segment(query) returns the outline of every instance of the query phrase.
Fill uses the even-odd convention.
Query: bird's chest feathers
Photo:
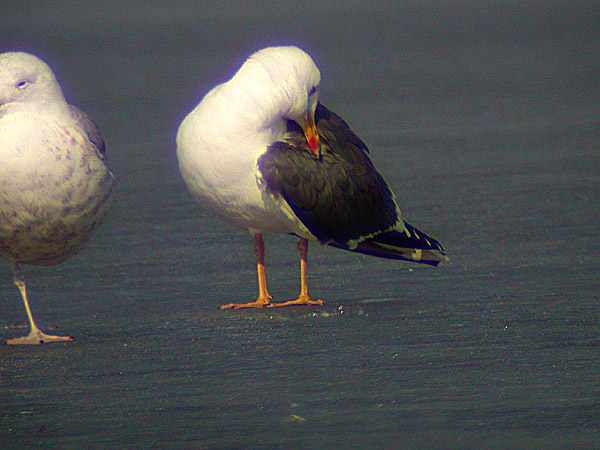
[[[43,116],[35,120],[26,114],[16,114],[3,117],[0,123],[0,141],[4,142],[0,156],[0,191],[5,198],[12,198],[17,203],[28,203],[35,204],[52,201],[62,195],[74,202],[86,198],[86,190],[90,184],[100,183],[110,176],[100,161],[92,156],[96,150],[86,142],[81,132],[75,127],[54,120],[50,117]]]
[[[68,124],[55,120],[53,116],[45,116],[34,118],[26,112],[4,116],[0,121],[0,136],[4,145],[0,156],[4,170],[0,167],[0,171],[5,172],[10,166],[10,170],[23,176],[35,174],[55,173],[66,170],[75,170],[87,156],[87,150],[88,146],[82,133],[76,128]]]

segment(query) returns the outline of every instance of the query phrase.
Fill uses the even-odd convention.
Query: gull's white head
[[[62,91],[50,67],[40,59],[33,55],[23,52],[9,52],[0,54],[0,108],[6,104],[31,103],[45,103],[52,104],[65,102]]]
[[[295,46],[283,46],[279,47],[269,47],[256,52],[246,61],[231,81],[240,85],[246,86],[262,109],[276,116],[295,121],[303,128],[309,145],[314,152],[319,152],[319,139],[314,120],[314,116],[318,101],[319,86],[321,77],[319,70],[313,60],[307,53]]]

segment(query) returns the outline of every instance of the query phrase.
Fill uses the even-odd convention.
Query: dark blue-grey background
[[[263,1],[258,5],[223,0],[210,2],[3,2],[0,6],[0,50],[29,50],[52,65],[69,100],[83,108],[101,126],[118,186],[113,213],[82,254],[55,268],[26,267],[33,310],[42,328],[76,336],[76,342],[28,348],[0,346],[0,449],[496,449],[600,449],[600,238],[600,113],[600,16],[597,2],[401,2]],[[412,266],[311,245],[309,260],[311,294],[326,301],[326,308],[220,312],[220,303],[252,300],[256,294],[254,260],[249,233],[230,226],[194,205],[181,180],[174,155],[174,137],[178,124],[210,87],[228,78],[251,52],[268,44],[298,44],[313,55],[323,74],[321,102],[344,117],[371,148],[372,158],[397,195],[408,220],[443,241],[453,262],[442,268]],[[277,302],[296,298],[299,272],[294,238],[266,235],[269,287]],[[7,261],[0,262],[0,339],[25,334],[26,317]]]

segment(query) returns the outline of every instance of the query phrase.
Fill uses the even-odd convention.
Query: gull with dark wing
[[[394,195],[368,157],[368,149],[343,120],[318,102],[320,73],[311,57],[296,46],[266,48],[253,54],[230,80],[213,88],[184,120],[177,133],[177,154],[183,179],[196,201],[233,224],[248,230],[253,234],[257,260],[259,295],[254,302],[225,304],[220,308],[265,307],[295,305],[322,305],[322,301],[309,298],[307,278],[307,249],[309,240],[355,252],[381,257],[435,265],[449,260],[441,244],[404,221]],[[267,288],[264,263],[264,243],[261,235],[266,232],[290,233],[299,237],[298,248],[300,254],[301,284],[299,298],[291,301],[273,304]]]
[[[14,282],[20,291],[30,323],[30,333],[26,336],[8,340],[7,344],[35,344],[73,340],[68,336],[48,335],[41,331],[34,321],[27,295],[25,279],[20,266],[24,264],[51,265],[61,263],[81,250],[108,211],[110,194],[115,180],[105,163],[104,142],[95,124],[80,110],[66,102],[61,89],[52,71],[47,64],[31,54],[20,52],[0,53],[0,254],[14,263]]]

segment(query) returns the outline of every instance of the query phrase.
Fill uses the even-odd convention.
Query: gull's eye
[[[309,92],[309,96],[310,96],[316,93],[317,90],[317,86],[313,86]]]
[[[27,80],[22,80],[17,84],[17,88],[19,89],[23,89],[27,87],[29,83]]]

